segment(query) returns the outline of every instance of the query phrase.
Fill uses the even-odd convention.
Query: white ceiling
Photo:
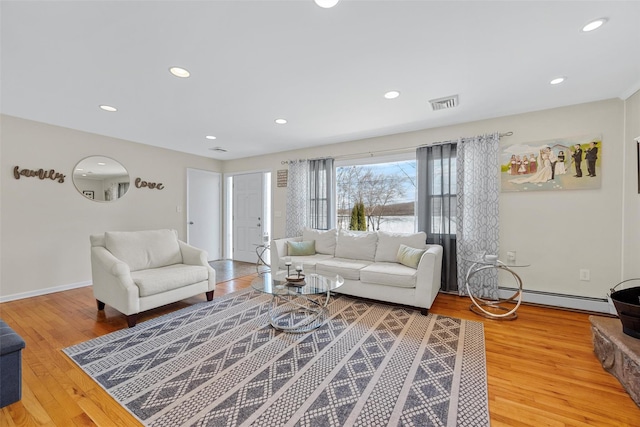
[[[640,1],[385,1],[343,0],[333,9],[321,9],[310,0],[263,1],[1,1],[1,112],[9,115],[224,160],[428,128],[630,95],[640,86]],[[458,94],[458,108],[432,112],[428,100]],[[598,17],[608,17],[608,24],[590,34],[581,32],[582,25]],[[170,66],[183,66],[192,72],[189,79],[178,79],[167,72]],[[387,101],[382,95],[389,90],[401,91],[401,97]],[[560,75],[569,77],[564,84],[553,86],[548,81]],[[97,108],[101,103],[116,106],[119,112],[109,113]],[[226,154],[209,150],[215,145],[229,150]],[[279,116],[288,119],[286,126],[273,123]],[[216,141],[205,140],[205,134],[218,136]]]

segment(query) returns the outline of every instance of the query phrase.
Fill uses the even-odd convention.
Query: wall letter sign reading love
[[[164,185],[161,183],[148,182],[143,180],[140,178],[136,178],[134,184],[136,188],[144,188],[161,190],[164,189]]]

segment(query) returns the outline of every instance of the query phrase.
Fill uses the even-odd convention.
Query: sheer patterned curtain
[[[458,287],[461,293],[466,293],[465,281],[466,271],[470,264],[463,261],[462,257],[471,257],[476,253],[498,254],[499,234],[499,187],[498,183],[499,175],[498,157],[499,147],[499,133],[494,134],[461,139],[458,145],[457,154],[457,227]],[[496,269],[488,269],[474,276],[474,283],[478,288],[478,295],[485,298],[498,299],[498,281]]]
[[[309,169],[307,160],[294,160],[289,161],[287,195],[286,225],[285,230],[286,237],[294,237],[302,235],[303,228],[307,226],[308,204],[309,197],[308,194],[308,173]]]
[[[335,224],[334,206],[335,200],[335,191],[334,187],[335,180],[334,159],[330,158],[309,160],[309,222],[308,224],[309,228],[327,230],[333,228]]]
[[[428,244],[440,244],[443,248],[443,262],[441,278],[441,290],[451,292],[458,292],[456,244],[456,159],[457,147],[455,142],[422,147],[418,148],[416,154],[418,180],[416,201],[418,217],[418,230],[426,232]]]

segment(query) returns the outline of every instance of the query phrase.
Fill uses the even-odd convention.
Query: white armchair
[[[90,236],[93,289],[99,311],[107,304],[126,315],[129,327],[135,326],[138,313],[200,294],[205,293],[208,301],[212,301],[216,282],[214,269],[208,264],[206,252],[180,241],[174,229],[126,232],[106,232],[102,234]]]

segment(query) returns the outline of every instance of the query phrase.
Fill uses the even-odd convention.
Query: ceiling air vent
[[[448,97],[431,100],[429,101],[434,111],[452,108],[458,106],[458,95]]]

